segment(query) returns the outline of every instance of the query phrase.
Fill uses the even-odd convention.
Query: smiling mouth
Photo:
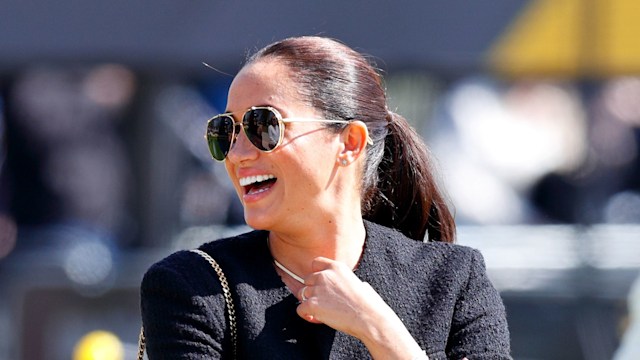
[[[276,176],[269,174],[265,175],[261,175],[244,177],[239,179],[239,183],[244,189],[246,194],[255,194],[263,192],[269,189],[277,180]]]

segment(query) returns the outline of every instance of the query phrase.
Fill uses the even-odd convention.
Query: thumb
[[[326,270],[333,267],[337,262],[334,260],[328,258],[322,257],[316,257],[312,262],[312,271],[315,272]]]

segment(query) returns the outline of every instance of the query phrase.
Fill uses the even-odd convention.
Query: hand
[[[368,315],[388,307],[371,286],[357,278],[353,272],[344,264],[327,258],[320,257],[315,259],[312,264],[313,273],[305,279],[305,286],[298,292],[298,298],[303,300],[297,309],[297,313],[305,320],[315,323],[323,323],[335,329],[357,337],[367,325]]]
[[[407,348],[419,348],[397,315],[368,283],[361,281],[344,263],[321,257],[313,259],[312,267],[313,273],[305,278],[305,286],[300,289],[298,295],[298,299],[304,299],[297,308],[298,315],[309,322],[321,323],[360,339],[369,348],[385,343],[402,344],[398,339],[399,334],[406,334],[406,341],[412,344]]]
[[[298,291],[298,298],[303,300],[297,308],[297,312],[303,319],[315,323],[322,323],[335,329],[360,339],[365,345],[374,359],[404,358],[411,359],[417,354],[424,353],[395,313],[369,284],[360,280],[345,264],[329,259],[320,257],[313,260],[312,267],[313,273],[305,279],[305,286]]]

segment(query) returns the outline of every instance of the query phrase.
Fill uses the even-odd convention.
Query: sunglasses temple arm
[[[350,121],[346,120],[334,120],[326,119],[306,118],[286,118],[281,121],[285,123],[292,122],[315,122],[336,123],[350,123]],[[373,141],[371,137],[367,136],[367,143],[370,145],[374,145]]]

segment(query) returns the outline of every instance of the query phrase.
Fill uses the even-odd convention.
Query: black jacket
[[[503,302],[487,277],[482,256],[477,250],[462,246],[438,242],[424,243],[409,239],[397,231],[366,221],[367,236],[363,256],[355,273],[360,279],[369,283],[396,313],[431,359],[510,359],[509,335]],[[219,262],[231,285],[238,323],[238,357],[250,359],[365,359],[370,357],[364,345],[357,339],[323,325],[309,324],[296,314],[297,300],[283,283],[274,268],[267,243],[267,231],[253,231],[239,236],[210,242],[200,247]],[[150,359],[230,358],[231,349],[220,282],[212,267],[196,253],[180,251],[153,265],[143,279],[141,291],[142,316],[147,340],[147,351]]]

